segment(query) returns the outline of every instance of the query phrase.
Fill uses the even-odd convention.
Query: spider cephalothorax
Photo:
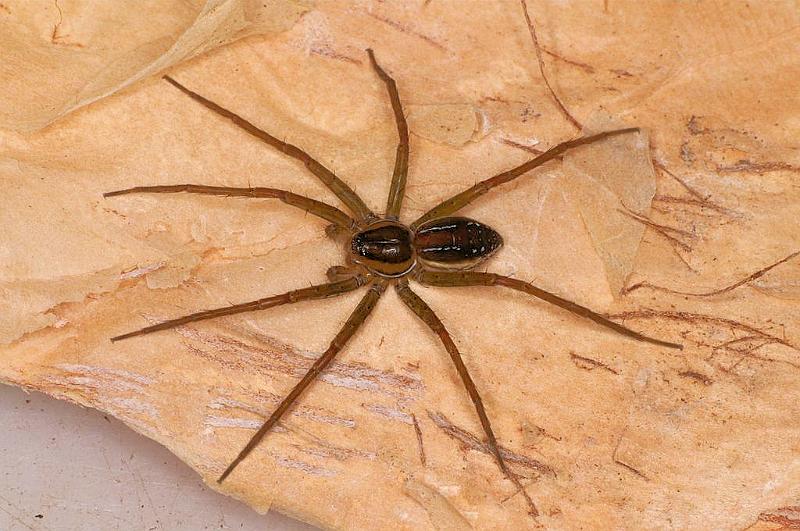
[[[613,136],[638,132],[638,128],[618,129],[563,142],[521,165],[482,181],[434,207],[408,226],[398,222],[408,171],[408,129],[394,80],[376,63],[372,50],[367,50],[372,66],[388,89],[399,137],[396,160],[385,215],[380,219],[350,187],[322,164],[298,147],[280,140],[238,115],[205,98],[169,77],[164,78],[191,98],[265,143],[298,160],[337,196],[350,213],[317,200],[274,188],[238,188],[188,184],[144,186],[107,193],[106,197],[135,193],[171,193],[182,192],[221,196],[277,199],[326,220],[335,230],[329,233],[345,232],[350,235],[348,253],[352,263],[346,266],[334,266],[329,269],[330,282],[312,286],[261,299],[184,316],[115,337],[114,341],[167,329],[191,322],[309,300],[328,298],[368,286],[366,293],[325,352],[319,357],[217,480],[222,482],[274,426],[302,393],[330,363],[369,316],[388,285],[393,285],[401,301],[437,335],[450,356],[474,406],[486,436],[489,448],[500,469],[524,496],[532,516],[539,514],[535,505],[517,476],[508,469],[476,386],[450,334],[432,309],[410,287],[410,280],[429,286],[501,286],[532,295],[630,338],[672,348],[682,348],[681,345],[648,337],[614,322],[591,310],[521,280],[492,273],[471,270],[478,263],[488,258],[502,246],[503,240],[495,230],[477,221],[452,215],[487,192],[520,176],[573,148]]]
[[[395,278],[405,275],[412,270],[416,262],[416,255],[413,243],[413,235],[409,229],[398,222],[389,220],[381,220],[370,224],[364,229],[354,234],[351,240],[351,254],[352,261],[363,266],[370,272],[382,277]]]

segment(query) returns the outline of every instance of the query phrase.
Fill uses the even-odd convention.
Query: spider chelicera
[[[368,290],[329,346],[283,400],[218,479],[220,484],[256,446],[314,380],[331,362],[365,321],[388,286],[393,285],[399,297],[440,339],[449,354],[475,408],[493,456],[502,472],[525,497],[531,515],[538,515],[536,506],[516,476],[509,469],[499,450],[497,440],[477,389],[457,347],[444,325],[431,308],[409,287],[412,280],[427,286],[451,287],[462,286],[501,286],[529,294],[633,339],[680,350],[682,345],[648,337],[618,324],[589,309],[523,281],[506,276],[470,270],[493,254],[504,244],[501,236],[491,227],[472,219],[452,215],[485,193],[520,176],[576,147],[614,136],[635,133],[639,128],[616,129],[563,142],[521,165],[482,181],[438,204],[408,226],[398,222],[408,174],[409,133],[395,82],[378,64],[371,49],[367,51],[372,67],[386,86],[393,110],[399,137],[393,174],[385,215],[378,217],[352,189],[332,172],[301,149],[278,139],[245,119],[198,94],[168,76],[164,79],[194,100],[265,143],[298,160],[330,189],[349,210],[349,214],[331,205],[286,191],[272,188],[236,188],[191,184],[144,186],[106,193],[105,197],[139,193],[175,193],[182,192],[232,197],[273,198],[329,221],[331,230],[349,233],[348,265],[331,267],[328,271],[329,282],[241,304],[205,311],[166,321],[112,338],[116,341],[167,329],[197,321],[309,300],[333,297],[361,288]]]

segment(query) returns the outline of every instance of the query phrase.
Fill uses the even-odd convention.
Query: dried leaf
[[[363,49],[370,47],[396,80],[412,124],[410,175],[402,219],[410,222],[437,202],[579,133],[559,111],[541,77],[520,3],[512,0],[469,4],[452,0],[393,2],[146,2],[140,11],[68,0],[41,2],[0,3],[0,184],[0,379],[106,411],[171,449],[216,487],[264,511],[270,506],[332,529],[427,529],[464,519],[474,528],[526,528],[533,525],[522,499],[482,447],[480,425],[441,345],[389,292],[360,333],[281,424],[221,487],[213,481],[335,334],[359,295],[240,315],[112,344],[109,337],[170,317],[257,298],[323,281],[327,267],[345,262],[343,245],[326,237],[323,222],[274,201],[187,196],[131,196],[103,199],[102,192],[138,185],[190,182],[232,186],[272,186],[339,204],[303,167],[253,139],[156,78],[162,70],[276,135],[301,146],[347,181],[377,211],[385,204],[397,136],[384,86],[370,69]],[[625,527],[736,528],[790,517],[797,502],[797,372],[800,366],[795,260],[754,278],[752,274],[800,250],[797,127],[800,24],[794,3],[527,2],[552,85],[572,114],[591,131],[634,124],[648,132],[655,176],[644,137],[626,137],[571,153],[489,193],[462,211],[498,229],[507,244],[485,267],[513,275],[610,314],[629,327],[686,345],[680,353],[629,341],[543,303],[492,288],[418,289],[452,332],[482,393],[502,446],[541,512],[539,523],[552,528]]]
[[[277,33],[287,30],[298,20],[304,9],[290,0],[279,0],[266,3],[249,0],[196,0],[166,4],[161,0],[143,0],[132,10],[124,0],[98,3],[84,0],[40,1],[6,1],[0,14],[0,46],[5,52],[0,68],[0,85],[4,87],[4,106],[0,101],[0,127],[13,130],[37,129],[68,113],[199,54],[242,37],[258,33]]]
[[[468,104],[440,104],[436,105],[417,105],[409,106],[407,117],[411,131],[420,136],[432,141],[454,146],[460,146],[471,140],[476,130],[478,123],[474,108]]]
[[[648,216],[656,187],[655,176],[651,162],[650,147],[645,134],[633,134],[614,138],[573,151],[564,157],[564,194],[575,202],[585,229],[589,233],[594,247],[603,264],[611,294],[617,298],[633,269],[638,249],[646,227],[635,216]]]
[[[795,256],[793,259],[767,272],[763,275],[751,282],[752,286],[762,292],[774,297],[782,299],[795,300],[800,299],[800,260]]]

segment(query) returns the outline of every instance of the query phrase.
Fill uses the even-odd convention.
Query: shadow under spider
[[[205,98],[166,75],[164,79],[189,97],[265,143],[298,160],[339,198],[351,214],[328,204],[286,191],[270,188],[237,188],[191,184],[142,186],[106,193],[105,197],[139,193],[185,193],[238,197],[277,199],[328,221],[333,229],[350,233],[350,252],[347,266],[333,266],[328,271],[329,282],[249,302],[188,315],[111,338],[117,341],[207,319],[258,310],[302,301],[334,297],[366,286],[367,292],[324,352],[283,400],[217,480],[223,482],[275,425],[304,391],[331,362],[370,315],[387,286],[393,285],[401,300],[438,336],[451,359],[473,404],[487,439],[488,447],[503,474],[525,497],[531,516],[538,516],[538,510],[517,476],[509,470],[499,446],[478,390],[452,337],[434,311],[410,288],[409,279],[428,286],[450,287],[467,286],[499,286],[529,294],[596,323],[629,338],[680,350],[682,345],[649,337],[616,323],[589,309],[523,281],[497,274],[470,270],[493,254],[503,243],[501,236],[483,223],[452,215],[487,192],[518,177],[574,148],[614,136],[639,132],[637,128],[619,129],[581,137],[559,144],[521,165],[482,181],[472,187],[441,202],[408,226],[398,221],[404,196],[408,170],[409,140],[408,129],[395,82],[378,64],[371,50],[367,50],[372,67],[386,86],[393,110],[399,138],[391,186],[384,217],[375,215],[354,191],[331,171],[300,148],[280,140],[238,115]]]

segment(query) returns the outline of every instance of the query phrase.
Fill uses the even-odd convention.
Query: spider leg
[[[260,187],[252,188],[239,188],[190,184],[143,186],[105,193],[103,197],[113,197],[122,195],[142,193],[177,193],[181,192],[229,197],[266,198],[272,198],[277,199],[287,204],[301,209],[345,229],[352,230],[356,225],[355,221],[346,214],[337,208],[322,202],[286,191],[277,189]]]
[[[360,270],[357,266],[348,266],[336,265],[328,268],[326,275],[328,279],[332,282],[338,281],[354,277],[358,274]]]
[[[394,286],[400,298],[440,339],[451,358],[475,408],[488,441],[490,450],[503,474],[507,477],[524,496],[529,506],[529,513],[533,516],[538,516],[538,511],[534,503],[517,477],[508,468],[499,449],[497,441],[484,407],[481,397],[473,381],[458,349],[442,322],[426,302],[410,289],[407,282],[402,281]]]
[[[282,401],[271,415],[227,468],[216,482],[221,483],[231,474],[236,467],[258,444],[309,385],[330,363],[365,321],[376,305],[386,286],[386,281],[382,280],[372,285],[329,346],[325,353],[317,359],[309,370]]]
[[[357,289],[367,283],[367,276],[356,276],[345,280],[316,285],[253,301],[222,308],[204,311],[169,320],[131,332],[111,338],[112,342],[168,329],[193,322],[246,312],[266,309],[278,306],[307,300],[320,299],[332,297]]]
[[[372,66],[387,88],[395,118],[399,139],[396,151],[396,157],[391,186],[387,201],[386,218],[398,221],[401,207],[404,196],[408,170],[409,148],[409,135],[408,128],[394,79],[385,72],[376,61],[374,53],[371,49],[366,49]]]
[[[377,218],[374,214],[354,191],[331,171],[313,158],[305,151],[291,144],[284,142],[264,131],[242,117],[226,109],[184,86],[169,76],[164,76],[164,79],[190,97],[212,111],[230,120],[237,126],[255,137],[285,154],[299,161],[324,184],[358,217],[359,221],[368,221]]]
[[[627,128],[607,131],[563,142],[551,148],[540,155],[516,167],[479,182],[470,188],[447,199],[431,209],[409,226],[412,231],[429,220],[447,216],[452,214],[465,207],[477,198],[498,186],[509,182],[537,167],[549,161],[559,157],[568,150],[576,147],[589,144],[610,137],[639,131],[639,128]]]
[[[444,287],[471,286],[501,286],[526,293],[580,316],[591,320],[624,336],[641,341],[671,348],[682,350],[683,345],[649,337],[616,323],[585,307],[544,290],[529,283],[509,277],[496,274],[471,271],[449,272],[423,271],[418,274],[417,280],[424,285]]]

